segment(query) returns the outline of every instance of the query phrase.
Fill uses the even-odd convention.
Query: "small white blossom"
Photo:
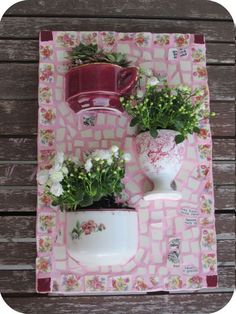
[[[63,189],[61,184],[60,183],[56,183],[52,185],[50,189],[50,191],[54,196],[58,197],[62,195],[63,193]]]
[[[131,155],[128,153],[124,153],[123,158],[126,162],[131,161]]]
[[[93,165],[92,162],[91,158],[87,159],[84,166],[86,171],[89,172],[90,172],[91,169]]]
[[[47,181],[49,177],[49,174],[47,170],[44,170],[40,171],[37,175],[37,180],[40,185],[44,185]]]
[[[64,166],[63,166],[61,170],[63,173],[63,174],[67,175],[68,173],[68,168]]]
[[[151,69],[149,68],[142,68],[141,70],[144,75],[149,76],[147,77],[153,76],[153,73]]]
[[[113,161],[112,158],[108,158],[110,159],[107,159],[107,164],[110,165],[114,162]]]
[[[63,164],[61,164],[57,162],[57,164],[56,162],[51,170],[53,171],[51,172],[56,171],[61,171],[62,165]]]
[[[107,160],[111,158],[112,156],[112,152],[111,154],[110,150],[106,150],[98,149],[99,150],[95,150],[92,154],[91,156],[96,160]]]
[[[143,98],[144,94],[145,93],[141,90],[138,90],[137,93],[137,97],[139,98]]]
[[[147,81],[147,85],[152,86],[156,86],[159,82],[159,81],[156,77],[152,76],[154,77],[150,77]]]
[[[111,151],[114,153],[119,151],[119,147],[115,145],[114,145],[111,147]]]
[[[52,171],[50,174],[50,178],[53,183],[58,183],[62,181],[64,177],[62,172],[60,171]]]
[[[65,158],[64,157],[64,153],[62,152],[57,152],[56,156],[55,157],[55,163],[63,164],[61,163],[63,163]]]

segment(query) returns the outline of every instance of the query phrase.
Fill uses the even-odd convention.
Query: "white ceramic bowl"
[[[66,229],[67,249],[69,256],[76,260],[81,264],[92,267],[114,265],[122,265],[128,262],[136,253],[138,245],[138,223],[137,212],[128,210],[114,210],[104,210],[73,212],[66,212]]]

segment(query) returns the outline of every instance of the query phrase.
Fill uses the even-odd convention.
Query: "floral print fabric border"
[[[217,266],[212,169],[212,145],[209,121],[207,117],[209,110],[209,93],[208,89],[205,50],[203,36],[188,34],[117,33],[113,32],[76,32],[60,31],[56,32],[41,32],[40,48],[39,81],[38,169],[49,169],[56,151],[62,150],[68,155],[72,154],[81,159],[84,151],[100,147],[107,148],[114,144],[131,153],[133,157],[126,174],[123,198],[137,210],[139,221],[139,247],[136,255],[126,265],[101,267],[94,269],[79,264],[68,256],[65,241],[65,214],[60,212],[58,208],[52,206],[50,198],[43,193],[43,186],[38,186],[36,284],[37,291],[41,293],[50,292],[61,294],[145,292],[163,290],[191,290],[217,286]],[[68,65],[67,52],[81,41],[86,44],[95,43],[107,51],[119,51],[125,53],[133,64],[151,70],[161,79],[167,79],[171,86],[183,84],[202,89],[203,93],[197,99],[202,101],[202,111],[206,113],[205,117],[200,123],[200,135],[189,136],[184,164],[176,178],[176,183],[184,195],[183,200],[177,202],[165,200],[146,202],[142,201],[142,192],[150,187],[150,183],[140,169],[136,157],[134,141],[135,129],[129,126],[129,118],[124,114],[120,116],[111,113],[93,112],[75,115],[64,100],[64,80]],[[98,232],[96,228],[86,224],[76,229],[75,236],[81,233]]]

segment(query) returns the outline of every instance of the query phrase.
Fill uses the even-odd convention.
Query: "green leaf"
[[[156,128],[152,128],[151,130],[150,128],[150,135],[154,138],[156,138],[158,134],[158,132]]]
[[[175,140],[176,144],[178,144],[184,141],[185,139],[185,137],[181,134],[179,134],[175,136]]]
[[[136,126],[134,125],[138,124],[139,119],[136,117],[135,117],[131,120],[130,125],[131,127]]]
[[[194,127],[193,130],[193,132],[198,133],[200,132],[200,128],[198,127]]]

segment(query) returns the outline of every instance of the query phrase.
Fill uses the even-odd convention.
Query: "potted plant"
[[[160,87],[157,77],[150,77],[147,82],[144,94],[140,89],[136,94],[121,99],[122,104],[127,112],[132,118],[130,125],[133,126],[138,125],[139,133],[136,138],[137,151],[141,167],[154,184],[154,189],[143,196],[145,200],[161,199],[162,198],[177,200],[182,197],[181,193],[175,190],[172,183],[180,169],[185,155],[185,141],[189,134],[198,133],[199,129],[198,127],[200,116],[200,102],[193,103],[193,97],[198,95],[201,92],[198,90],[192,93],[190,88],[185,86],[181,86],[174,88],[169,87],[166,82]]]
[[[76,112],[81,110],[98,109],[106,109],[116,111],[124,111],[119,100],[120,96],[130,93],[135,86],[138,76],[138,69],[135,67],[129,67],[129,62],[124,54],[117,52],[106,52],[100,48],[95,44],[84,45],[82,42],[77,46],[75,46],[69,54],[70,66],[70,70],[66,73],[65,80],[65,97],[71,108]]]
[[[59,206],[61,210],[66,212],[66,234],[68,254],[77,261],[87,266],[116,265],[125,263],[136,253],[138,239],[137,214],[135,211],[116,203],[115,198],[120,197],[124,186],[122,180],[125,174],[125,162],[129,160],[129,154],[125,154],[116,146],[112,146],[111,149],[103,150],[98,149],[85,155],[83,163],[70,158],[66,160],[63,153],[57,153],[53,167],[49,170],[44,170],[38,173],[38,183],[44,185],[46,194],[52,199],[52,205]]]

